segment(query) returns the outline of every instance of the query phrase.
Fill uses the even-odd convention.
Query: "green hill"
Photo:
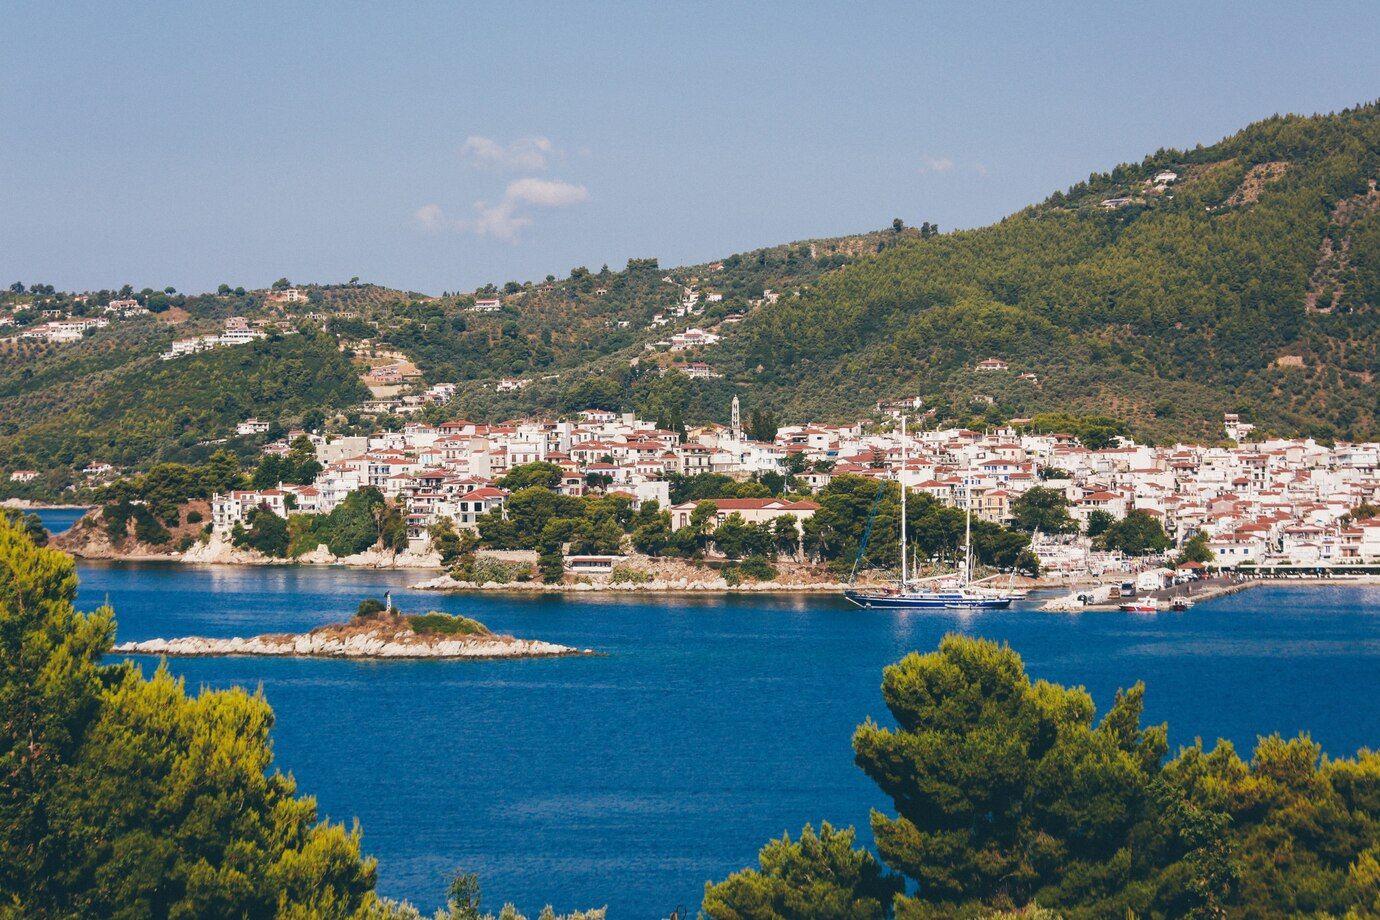
[[[792,243],[729,257],[717,264],[662,270],[655,259],[632,259],[624,271],[573,269],[569,277],[435,297],[359,283],[299,286],[305,299],[287,302],[270,290],[231,289],[196,295],[128,287],[78,295],[42,285],[0,291],[0,311],[18,319],[20,329],[43,322],[41,310],[96,316],[109,299],[132,296],[154,310],[154,315],[115,323],[71,345],[24,341],[0,352],[0,472],[31,467],[52,475],[26,487],[0,482],[0,493],[47,498],[71,480],[73,470],[95,460],[139,468],[161,460],[196,460],[226,438],[246,453],[257,445],[233,440],[235,424],[252,415],[280,426],[355,407],[371,396],[358,377],[371,364],[391,360],[369,354],[401,352],[420,366],[427,382],[459,382],[467,388],[462,410],[493,414],[521,407],[495,397],[493,382],[503,376],[548,375],[545,395],[558,404],[556,388],[571,380],[609,384],[619,401],[628,394],[602,374],[608,367],[628,367],[627,355],[641,355],[642,343],[695,324],[713,324],[732,314],[747,314],[770,288],[802,289],[828,273],[905,242],[919,231],[893,229],[850,237]],[[255,344],[215,350],[163,363],[156,357],[174,338],[218,332],[232,315],[305,330]],[[705,295],[693,315],[673,317],[687,287],[700,284]],[[475,312],[476,298],[501,297],[497,312]],[[672,317],[674,325],[653,326],[658,311]],[[564,398],[583,400],[580,384]],[[376,423],[349,416],[367,430]]]
[[[121,466],[143,466],[161,460],[198,458],[215,448],[205,442],[234,434],[234,425],[251,416],[278,421],[299,420],[311,412],[346,407],[369,397],[333,336],[310,330],[165,361],[158,360],[156,344],[167,336],[144,327],[95,336],[75,347],[54,349],[43,361],[7,364],[0,378],[0,453],[9,469],[29,466],[41,470],[80,467],[94,460]]]
[[[943,413],[961,416],[993,400],[992,418],[1063,409],[1110,412],[1152,435],[1214,436],[1223,411],[1238,411],[1270,431],[1364,438],[1380,437],[1380,391],[1373,379],[1380,337],[1380,108],[1373,104],[1329,116],[1268,118],[1217,144],[1188,151],[1165,150],[1091,179],[990,227],[905,242],[875,259],[836,272],[802,295],[757,313],[720,347],[715,364],[736,370],[758,400],[790,418],[842,416],[865,409],[877,398],[922,394]],[[1009,362],[1008,372],[976,372],[976,363],[991,356]],[[1155,176],[1167,169],[1179,178],[1156,187]]]
[[[355,311],[363,323],[339,324],[342,331],[379,340],[408,354],[433,381],[491,381],[497,377],[553,373],[580,368],[587,370],[608,356],[640,353],[643,344],[692,325],[709,326],[735,314],[748,314],[766,290],[803,289],[840,267],[865,259],[920,234],[910,229],[882,231],[835,239],[800,241],[729,256],[719,262],[673,268],[660,266],[657,259],[630,259],[623,270],[575,268],[565,277],[548,276],[545,281],[488,286],[475,293],[382,302]],[[687,286],[701,291],[701,299],[693,314],[674,316]],[[499,298],[497,312],[474,312],[476,298]],[[658,313],[666,317],[665,325],[652,325]],[[708,302],[710,293],[722,299]]]

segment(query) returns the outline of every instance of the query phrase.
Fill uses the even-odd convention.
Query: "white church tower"
[[[743,433],[739,398],[735,395],[732,400],[731,407],[731,433],[734,441],[743,441]]]

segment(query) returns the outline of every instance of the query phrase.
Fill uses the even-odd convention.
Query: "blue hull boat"
[[[894,593],[848,590],[843,593],[846,599],[858,606],[867,609],[1002,609],[1009,608],[1014,598],[1002,595],[994,596],[985,596],[962,591],[942,592],[916,592]]]

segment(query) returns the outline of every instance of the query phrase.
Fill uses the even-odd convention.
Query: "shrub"
[[[373,616],[384,611],[385,607],[383,602],[375,598],[366,598],[359,603],[355,615],[356,618],[364,618]]]
[[[645,584],[654,580],[653,574],[630,566],[620,565],[614,567],[610,575],[610,582],[616,584]]]
[[[425,635],[479,635],[490,635],[491,631],[482,623],[474,619],[458,615],[450,615],[436,611],[430,611],[426,614],[409,616],[407,622],[415,633]]]
[[[168,543],[171,538],[171,534],[163,525],[145,506],[136,506],[134,511],[135,523],[135,536],[141,542],[152,545],[162,545]]]
[[[194,510],[189,510],[186,516],[186,524],[197,524],[202,522],[204,518],[200,511]]]
[[[518,579],[520,574],[527,574],[527,566],[515,563],[511,564],[489,557],[476,557],[471,565],[457,567],[455,577],[459,580],[482,584],[490,582],[501,584],[508,584]]]
[[[762,556],[749,556],[745,559],[729,567],[741,577],[755,582],[770,581],[777,576],[777,568]]]
[[[350,493],[345,500],[327,515],[292,514],[290,531],[291,537],[289,552],[293,557],[314,550],[324,542],[334,556],[347,556],[366,551],[377,542],[381,534],[379,521],[385,501],[380,491],[372,487],[366,487]]]
[[[250,548],[272,557],[283,557],[288,554],[290,539],[288,522],[268,509],[256,509],[251,511],[248,519],[250,526],[247,530],[237,525],[232,535],[234,545]]]

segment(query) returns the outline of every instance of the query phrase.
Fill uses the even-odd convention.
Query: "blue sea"
[[[1146,682],[1148,722],[1168,721],[1173,745],[1225,737],[1247,751],[1260,733],[1309,731],[1333,755],[1380,745],[1380,588],[1268,586],[1202,604],[1187,613],[1050,615],[1027,608],[977,614],[860,611],[832,598],[713,596],[522,598],[409,592],[423,574],[298,567],[270,568],[82,563],[79,603],[89,609],[108,599],[117,612],[120,639],[301,630],[345,617],[361,599],[391,589],[403,610],[437,609],[476,617],[498,631],[597,649],[602,657],[510,662],[350,662],[247,659],[179,659],[170,663],[190,687],[261,686],[276,712],[276,760],[333,820],[362,822],[365,850],[378,858],[381,892],[432,908],[457,869],[480,874],[487,909],[511,901],[530,914],[549,902],[560,911],[608,904],[614,917],[660,917],[679,905],[698,906],[704,883],[754,862],[762,842],[810,822],[857,826],[865,843],[869,811],[889,804],[852,762],[851,731],[866,718],[889,721],[878,690],[883,667],[913,650],[928,651],[950,630],[1010,642],[1035,677],[1086,686],[1102,709],[1120,686]]]

